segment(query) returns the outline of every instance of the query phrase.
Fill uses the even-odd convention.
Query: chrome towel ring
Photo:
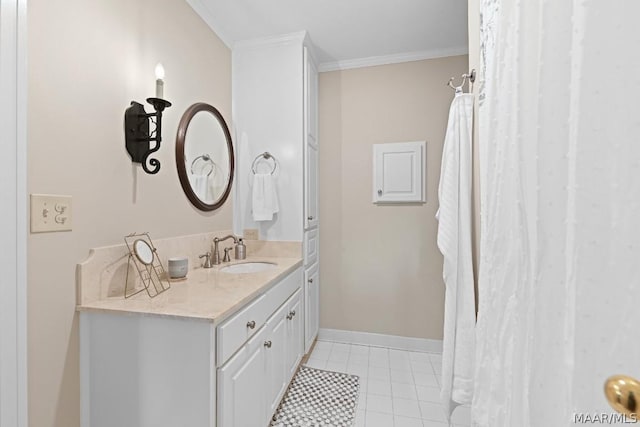
[[[258,163],[261,159],[268,160],[270,160],[269,159],[273,161],[273,166],[271,172],[270,172],[272,176],[275,171],[276,171],[277,167],[278,164],[276,159],[272,154],[268,152],[265,152],[260,154],[256,157],[252,163],[251,169],[254,175],[255,173],[256,175],[256,167]]]
[[[204,154],[197,157],[192,161],[190,169],[192,175],[195,174],[194,169],[195,164],[200,160],[201,160],[206,163],[204,165],[205,169],[208,165],[211,169],[207,174],[207,176],[210,176],[215,170],[217,165],[216,164],[211,158],[208,154]]]

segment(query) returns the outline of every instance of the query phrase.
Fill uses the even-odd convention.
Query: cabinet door
[[[421,140],[416,142],[390,143],[373,144],[373,172],[374,177],[373,190],[373,203],[398,203],[425,202],[425,188],[426,142]]]
[[[305,183],[305,229],[316,227],[318,223],[318,154],[317,147],[310,144],[306,144],[305,155],[305,173],[304,177]]]
[[[265,344],[265,353],[267,384],[266,394],[268,415],[272,416],[277,408],[280,400],[288,384],[287,353],[288,348],[287,337],[287,320],[288,308],[287,304],[283,304],[281,308],[271,317],[267,323],[266,328],[268,331]]]
[[[267,329],[263,328],[246,344],[222,367],[218,369],[218,425],[226,427],[253,427],[265,425],[267,418],[265,395],[266,386],[265,363],[265,348],[264,343]]]
[[[305,46],[304,51],[304,144],[305,168],[304,211],[305,229],[316,227],[318,224],[318,137],[317,114],[318,92],[318,71],[306,47]]]
[[[318,144],[317,136],[318,134],[317,122],[318,85],[318,71],[313,61],[308,52],[308,50],[305,46],[304,53],[304,63],[305,67],[304,74],[305,85],[304,90],[305,104],[304,102],[305,109],[304,113],[305,121],[305,133],[307,140],[306,142],[315,146]]]
[[[304,336],[303,331],[302,293],[299,289],[290,300],[288,305],[289,309],[288,314],[288,334],[287,342],[288,346],[287,353],[287,366],[288,370],[287,375],[288,379],[292,378],[302,357],[303,351]]]
[[[303,242],[303,246],[304,266],[310,266],[317,262],[318,258],[319,240],[318,229],[314,228],[304,232]]]
[[[305,352],[309,351],[311,345],[318,334],[319,326],[319,283],[318,264],[316,264],[305,271]]]

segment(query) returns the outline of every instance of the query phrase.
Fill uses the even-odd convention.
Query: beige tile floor
[[[311,367],[359,375],[361,384],[355,427],[447,427],[444,411],[439,398],[439,384],[441,372],[441,358],[440,354],[411,352],[392,349],[322,341],[318,341],[306,364]],[[470,425],[470,411],[468,406],[461,406],[454,411],[452,419],[454,427],[465,427]]]

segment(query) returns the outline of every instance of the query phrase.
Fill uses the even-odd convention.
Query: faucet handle
[[[205,258],[205,259],[202,266],[204,268],[212,268],[213,266],[213,264],[211,258],[211,253],[209,252],[206,253],[199,256],[200,259]]]
[[[223,262],[230,262],[230,256],[229,252],[234,248],[232,247],[227,247],[229,248],[224,248],[224,253]]]

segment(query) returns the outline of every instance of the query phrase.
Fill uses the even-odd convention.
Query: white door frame
[[[27,231],[27,179],[26,118],[27,110],[26,23],[27,0],[0,0],[0,191],[2,207],[0,211],[0,341],[0,427],[27,427],[27,348],[26,341]]]

